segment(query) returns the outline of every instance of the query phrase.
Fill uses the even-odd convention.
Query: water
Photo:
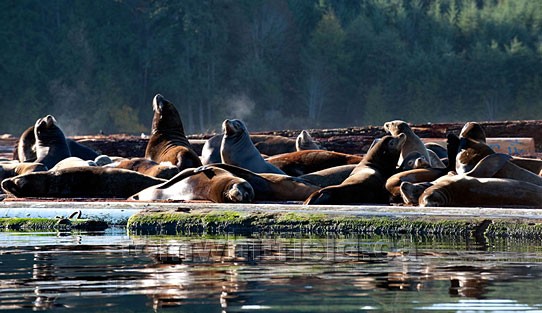
[[[298,234],[242,237],[231,235],[217,237],[205,236],[128,236],[123,228],[113,228],[101,233],[22,233],[0,232],[0,309],[19,312],[42,310],[92,312],[363,312],[373,311],[402,312],[408,311],[424,312],[542,312],[542,242],[503,240],[492,242],[474,242],[459,238],[425,238],[409,236],[392,237],[359,235],[344,237],[302,237]]]

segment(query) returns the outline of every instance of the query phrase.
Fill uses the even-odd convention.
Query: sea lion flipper
[[[492,177],[500,170],[505,166],[508,161],[512,159],[512,157],[508,155],[500,153],[496,153],[487,156],[478,162],[471,171],[465,173],[466,175],[474,177],[484,178],[488,178]]]

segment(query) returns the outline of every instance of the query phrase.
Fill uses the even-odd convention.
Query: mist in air
[[[224,118],[237,118],[245,121],[250,131],[382,125],[386,120],[399,119],[414,123],[542,119],[542,47],[540,43],[541,24],[542,10],[538,1],[449,0],[408,1],[380,0],[344,1],[251,0],[200,2],[101,0],[89,2],[57,1],[16,1],[0,11],[4,27],[0,72],[0,133],[19,134],[47,114],[53,114],[67,135],[128,133],[137,135],[150,132],[152,117],[152,99],[157,92],[174,103],[181,115],[187,133],[217,133]]]

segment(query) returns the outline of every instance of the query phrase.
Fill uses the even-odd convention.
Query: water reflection
[[[166,237],[129,236],[122,229],[99,233],[61,234],[49,233],[0,233],[0,310],[82,309],[86,312],[98,311],[103,312],[186,311],[195,312],[284,311],[337,312],[377,310],[387,311],[427,310],[462,311],[468,309],[485,311],[508,310],[542,310],[538,289],[542,281],[542,249],[539,241],[516,242],[508,240],[479,244],[458,238],[424,238],[408,236],[394,237],[358,235],[347,237],[306,238],[298,235],[267,237],[263,236],[241,237],[232,236],[212,237],[195,236],[191,237],[170,236]]]

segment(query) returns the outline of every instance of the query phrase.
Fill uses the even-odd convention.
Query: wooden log
[[[365,154],[375,138],[383,137],[385,133],[382,126],[364,126],[358,127],[327,129],[306,129],[316,141],[327,150],[353,154]],[[116,134],[107,136],[102,135],[92,136],[75,136],[71,138],[88,146],[103,154],[126,157],[143,157],[148,138],[123,134]],[[487,137],[526,137],[533,138],[536,154],[542,154],[542,120],[524,120],[521,121],[479,122],[485,130]],[[423,124],[414,124],[410,126],[416,134],[422,138],[445,138],[448,133],[459,134],[464,122],[455,123]],[[0,156],[11,158],[18,137],[9,136],[0,138]],[[188,136],[196,152],[200,153],[205,140],[216,134],[193,134]],[[295,138],[302,130],[274,130],[276,131],[254,132],[252,134],[276,135]],[[518,148],[518,154],[522,154],[522,149]],[[527,156],[530,153],[525,149]]]

